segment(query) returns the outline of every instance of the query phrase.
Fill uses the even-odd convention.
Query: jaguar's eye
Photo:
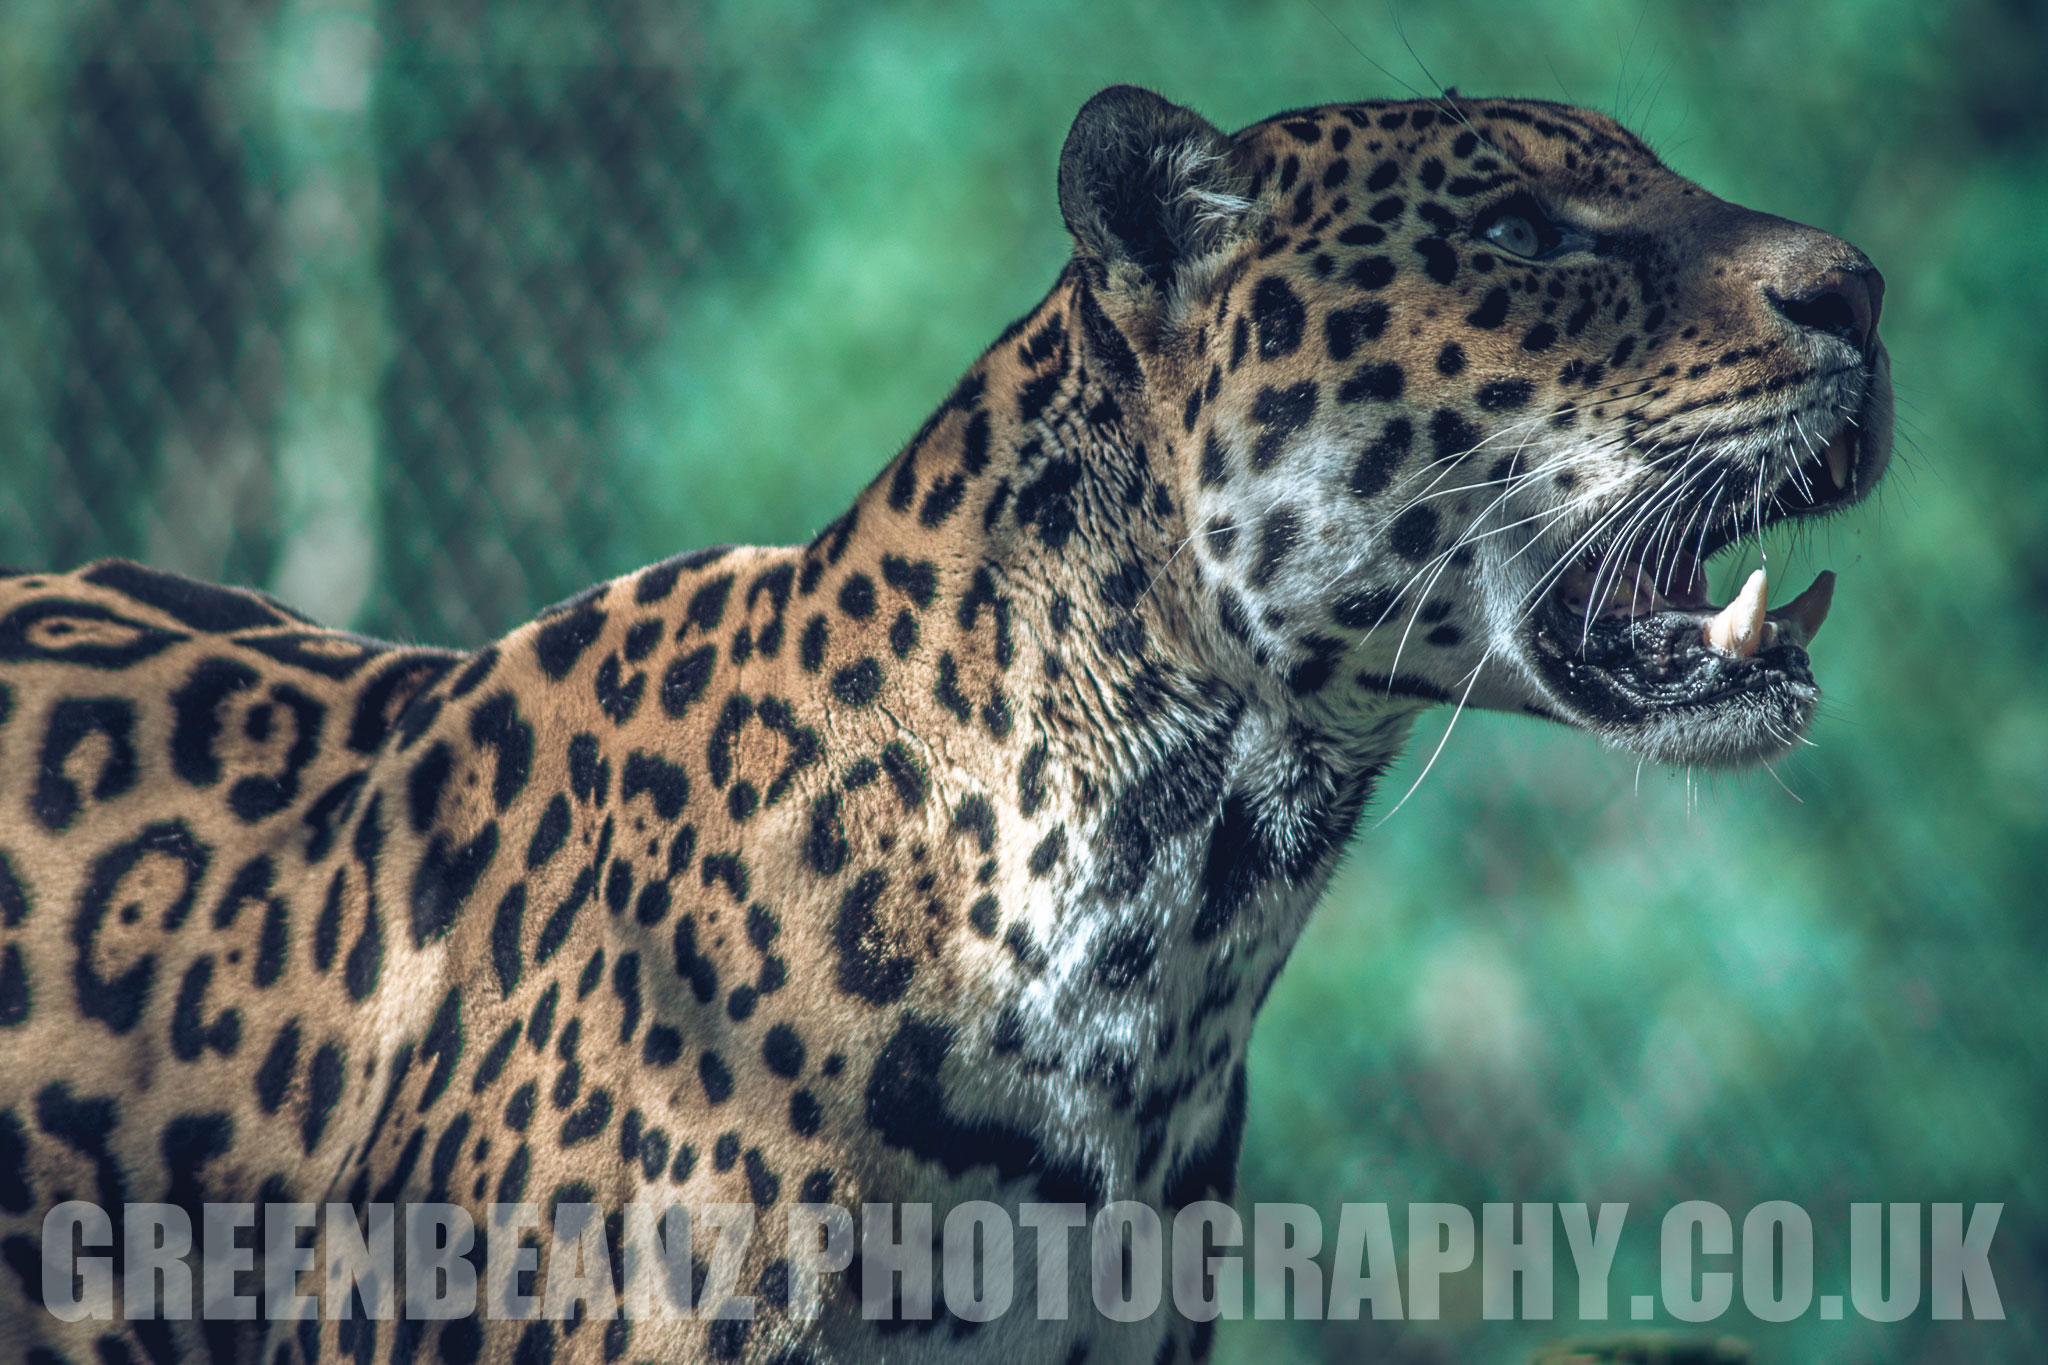
[[[1587,245],[1586,234],[1555,222],[1529,194],[1519,194],[1497,206],[1476,225],[1474,236],[1505,253],[1531,260],[1546,260]]]
[[[1482,233],[1483,239],[1511,254],[1533,259],[1543,253],[1543,243],[1537,226],[1526,217],[1518,214],[1504,214],[1487,226]]]

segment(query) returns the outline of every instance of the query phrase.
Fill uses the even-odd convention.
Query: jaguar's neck
[[[925,1095],[917,1072],[945,1066],[947,1093],[973,1108],[978,1121],[1037,1135],[1045,1162],[1091,1177],[1070,1188],[1115,1196],[1180,1197],[1235,1165],[1233,1103],[1252,1018],[1298,935],[1378,775],[1403,743],[1418,703],[1406,698],[1340,716],[1308,709],[1250,640],[1230,627],[1187,542],[1179,429],[1162,430],[1143,386],[1162,383],[1104,316],[1073,270],[1038,308],[1003,336],[847,516],[820,536],[807,560],[813,593],[834,593],[853,544],[898,587],[934,567],[937,590],[906,636],[928,655],[934,777],[989,854],[956,928],[973,985],[941,1019],[913,1017],[882,1056],[869,1103],[895,1085]],[[894,854],[912,876],[923,847]]]

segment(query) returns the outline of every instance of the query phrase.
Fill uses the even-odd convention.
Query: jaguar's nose
[[[1795,326],[1828,334],[1849,342],[1868,360],[1874,356],[1885,281],[1874,267],[1856,269],[1833,269],[1822,272],[1789,296],[1772,290],[1766,292],[1774,309]]]

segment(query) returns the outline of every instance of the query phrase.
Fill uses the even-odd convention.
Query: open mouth
[[[1817,453],[1786,475],[1751,506],[1730,510],[1704,531],[1694,529],[1682,546],[1652,534],[1621,547],[1612,536],[1558,571],[1527,631],[1529,656],[1552,693],[1586,722],[1666,762],[1737,762],[1788,749],[1810,722],[1819,697],[1807,650],[1832,605],[1834,574],[1823,571],[1800,593],[1772,608],[1767,570],[1755,570],[1732,600],[1718,604],[1708,598],[1705,562],[1761,526],[1826,515],[1862,500],[1883,470],[1886,454],[1876,425],[1851,420]]]

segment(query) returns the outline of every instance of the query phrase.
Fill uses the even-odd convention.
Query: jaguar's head
[[[1464,98],[1333,106],[1279,115],[1230,136],[1147,91],[1118,86],[1084,107],[1061,158],[1061,199],[1087,289],[1139,355],[1141,407],[1156,442],[1170,448],[1189,544],[1176,560],[1221,658],[1332,721],[1373,694],[1436,697],[1564,719],[1660,761],[1726,763],[1766,758],[1796,742],[1819,700],[1806,647],[1828,609],[1831,575],[1769,610],[1760,578],[1725,606],[1707,600],[1705,562],[1777,521],[1828,516],[1868,496],[1889,462],[1892,416],[1888,362],[1876,332],[1884,282],[1861,251],[1829,234],[1724,202],[1663,167],[1644,143],[1605,115],[1544,102]]]

